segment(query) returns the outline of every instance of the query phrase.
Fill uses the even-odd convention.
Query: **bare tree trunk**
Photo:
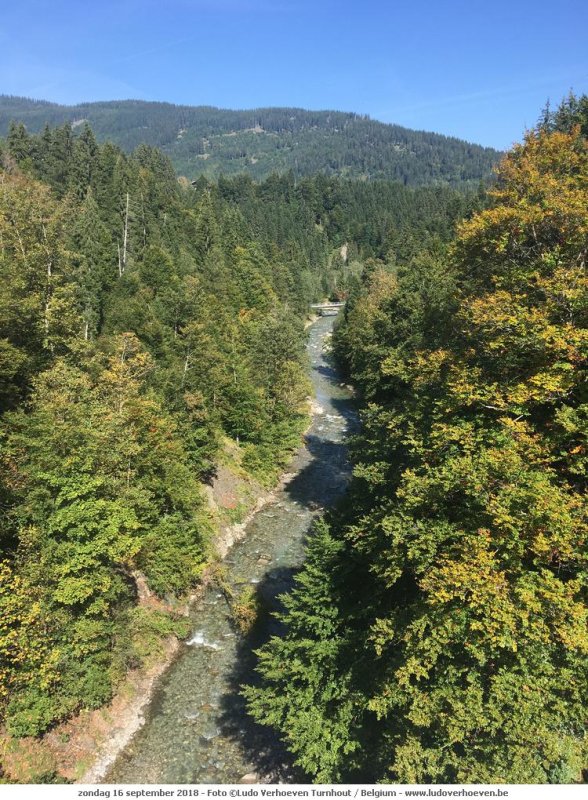
[[[127,260],[128,231],[129,211],[129,194],[127,191],[126,196],[126,200],[125,217],[123,237],[122,260],[120,254],[120,247],[119,250],[119,275],[121,276],[125,272]]]
[[[52,349],[49,341],[49,329],[50,307],[52,292],[52,261],[47,240],[47,233],[44,223],[42,227],[44,241],[47,254],[46,285],[44,313],[44,327],[46,339],[46,346],[50,349]]]
[[[181,385],[184,387],[186,379],[186,375],[189,367],[190,352],[188,351],[186,354],[185,358]]]
[[[142,212],[143,234],[143,248],[146,248],[147,236],[146,228],[145,205],[143,193],[141,191],[141,206]]]

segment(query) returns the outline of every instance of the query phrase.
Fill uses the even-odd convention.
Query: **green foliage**
[[[246,635],[251,632],[258,620],[261,608],[261,603],[259,595],[254,587],[249,584],[244,587],[236,598],[231,603],[231,613],[234,622],[241,634]]]
[[[220,443],[228,436],[239,442],[242,466],[266,486],[273,484],[307,423],[305,399],[309,392],[303,320],[310,303],[326,296],[345,297],[358,283],[364,257],[391,258],[403,265],[421,244],[447,240],[453,222],[478,200],[449,188],[408,188],[383,182],[362,184],[321,175],[297,181],[293,174],[271,176],[258,185],[245,175],[192,185],[177,179],[169,159],[149,143],[140,143],[130,155],[111,143],[98,144],[104,131],[51,116],[35,135],[19,124],[10,126],[0,176],[0,263],[3,279],[0,295],[0,434],[0,501],[2,509],[0,587],[0,719],[13,736],[36,736],[81,708],[96,708],[109,700],[125,671],[154,657],[164,638],[182,628],[177,621],[147,610],[144,603],[176,605],[196,584],[210,555],[211,524],[201,484],[213,479]],[[561,418],[571,435],[581,419]]]
[[[51,723],[63,713],[63,709],[60,705],[58,698],[35,686],[31,685],[14,696],[8,705],[7,712],[7,730],[10,735],[18,737],[34,736],[50,727]]]
[[[67,352],[69,340],[75,332],[79,310],[76,303],[71,258],[64,245],[65,233],[65,217],[63,210],[51,196],[46,186],[20,176],[0,175],[0,262],[3,278],[0,296],[0,372],[3,377],[0,400],[4,409],[21,400],[34,374],[48,365],[54,356]]]
[[[6,708],[8,729],[17,735],[36,734],[76,707],[96,708],[111,697],[115,673],[111,646],[120,615],[133,601],[132,572],[137,564],[144,567],[156,593],[182,593],[196,582],[206,551],[208,523],[187,457],[175,433],[173,421],[141,385],[149,367],[149,359],[132,336],[126,334],[93,380],[85,373],[60,361],[39,377],[26,411],[14,412],[5,419],[10,431],[6,441],[5,461],[13,476],[13,516],[19,533],[18,562],[29,585],[38,588],[47,657],[54,670],[45,691],[39,689],[38,676],[28,671],[12,679],[25,684]]]
[[[364,397],[363,428],[354,445],[355,477],[346,508],[310,543],[308,559],[286,604],[284,639],[274,639],[260,651],[261,686],[247,690],[251,711],[260,722],[276,726],[311,777],[324,782],[362,780],[414,783],[538,783],[580,781],[587,754],[585,701],[588,655],[586,456],[586,361],[588,354],[588,286],[584,266],[588,215],[588,145],[577,118],[585,97],[553,116],[560,121],[571,111],[573,120],[531,132],[503,161],[489,207],[462,223],[451,249],[433,247],[407,264],[369,264],[361,286],[351,295],[335,348]]]
[[[188,637],[190,630],[190,620],[186,617],[176,617],[167,612],[144,606],[133,606],[126,609],[121,615],[114,633],[113,646],[113,664],[117,674],[123,674],[129,669],[135,669],[150,663],[161,655],[162,642],[174,636],[182,639]]]
[[[196,582],[200,576],[203,568],[206,551],[203,547],[202,535],[195,525],[191,525],[179,514],[174,514],[160,520],[145,537],[137,563],[145,573],[150,586],[159,595],[181,593]]]
[[[200,485],[213,474],[218,443],[227,433],[245,443],[244,461],[269,484],[298,440],[306,389],[303,324],[286,306],[303,311],[328,280],[330,246],[324,234],[304,231],[307,218],[298,210],[282,227],[283,254],[271,240],[272,220],[262,188],[246,214],[223,198],[220,189],[183,190],[165,156],[144,145],[130,157],[111,145],[98,145],[88,127],[75,137],[69,125],[30,136],[22,126],[12,126],[6,168],[0,175],[0,257],[4,278],[0,299],[0,359],[3,450],[0,465],[3,516],[0,584],[0,714],[11,736],[36,736],[79,708],[96,708],[108,701],[126,668],[146,659],[162,642],[155,618],[139,618],[137,574],[144,576],[150,591],[172,602],[197,584],[210,553],[211,526]],[[312,277],[306,294],[298,295],[295,279],[298,258],[303,258]]]
[[[0,132],[6,132],[11,119],[24,122],[30,130],[38,132],[47,124],[54,126],[84,120],[90,124],[101,141],[113,141],[129,152],[144,143],[161,148],[172,160],[178,172],[193,178],[203,174],[209,178],[246,173],[261,181],[273,172],[285,173],[292,169],[298,177],[319,172],[345,177],[394,180],[403,184],[476,184],[489,175],[499,156],[497,151],[449,137],[377,122],[364,115],[329,111],[307,111],[295,108],[270,108],[247,111],[233,111],[207,107],[177,106],[165,103],[130,101],[88,103],[68,107],[16,97],[0,96]],[[14,149],[26,157],[29,150],[17,130],[12,136]],[[90,149],[87,144],[76,157],[81,160]],[[80,139],[89,135],[84,127]]]
[[[357,705],[362,696],[353,685],[354,666],[341,659],[349,646],[348,635],[342,626],[343,608],[346,604],[342,587],[349,574],[348,566],[341,560],[342,545],[333,538],[326,524],[320,522],[310,540],[304,568],[297,577],[294,591],[283,598],[285,609],[282,619],[288,624],[285,637],[274,637],[259,653],[259,669],[265,679],[262,687],[247,687],[245,693],[251,713],[261,722],[279,729],[296,758],[296,762],[319,782],[338,782],[343,774],[343,764],[352,769],[357,762],[358,737],[364,712]]]
[[[273,485],[287,464],[291,454],[300,443],[301,436],[308,424],[308,418],[306,414],[299,413],[291,418],[268,424],[261,433],[257,442],[245,444],[242,465],[264,486],[269,487]]]
[[[552,111],[548,103],[543,111],[537,129],[539,131],[553,132],[556,131],[570,133],[574,126],[579,125],[581,134],[585,137],[588,137],[588,95],[575,96],[571,91],[567,98],[553,111]]]

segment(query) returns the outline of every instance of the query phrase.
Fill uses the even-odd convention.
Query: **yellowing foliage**
[[[330,589],[324,609],[339,608],[341,617],[329,636],[337,659],[294,675],[286,663],[281,676],[264,672],[267,688],[258,691],[258,704],[278,688],[297,709],[320,708],[322,729],[328,738],[332,719],[345,718],[360,749],[353,775],[394,782],[534,783],[579,781],[588,756],[585,693],[588,682],[588,464],[588,284],[586,274],[588,238],[588,143],[577,126],[566,131],[532,132],[500,164],[491,206],[463,222],[445,264],[424,258],[400,272],[384,296],[371,295],[369,279],[354,306],[364,318],[348,317],[337,344],[369,402],[363,410],[363,429],[353,451],[358,462],[349,510],[333,522],[331,536],[342,548],[339,556],[324,552],[319,575]],[[312,599],[303,589],[311,573],[304,571],[284,621],[291,626],[286,645],[292,656],[323,643],[319,635],[304,627],[304,644],[297,635]],[[344,687],[337,706],[325,702],[320,687],[340,680]],[[272,646],[263,651],[264,664],[272,660]],[[326,777],[340,775],[341,760]],[[354,698],[353,715],[344,708]]]

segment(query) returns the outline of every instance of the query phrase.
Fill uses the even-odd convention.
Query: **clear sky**
[[[534,124],[548,97],[555,105],[571,88],[577,93],[588,92],[588,0],[220,0],[3,0],[0,21],[0,92],[69,103],[88,100],[134,98],[230,108],[281,106],[357,111],[383,121],[446,134],[505,149]]]

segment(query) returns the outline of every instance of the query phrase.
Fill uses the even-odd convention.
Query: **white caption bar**
[[[562,785],[400,785],[390,784],[368,785],[241,785],[66,785],[28,785],[0,785],[0,799],[12,800],[80,800],[84,798],[120,798],[134,800],[145,798],[170,798],[181,800],[196,798],[200,800],[227,800],[232,797],[247,800],[290,800],[300,798],[311,800],[327,800],[331,798],[350,798],[354,800],[384,800],[390,798],[502,798],[513,800],[574,800],[581,797],[586,798],[586,784]]]

